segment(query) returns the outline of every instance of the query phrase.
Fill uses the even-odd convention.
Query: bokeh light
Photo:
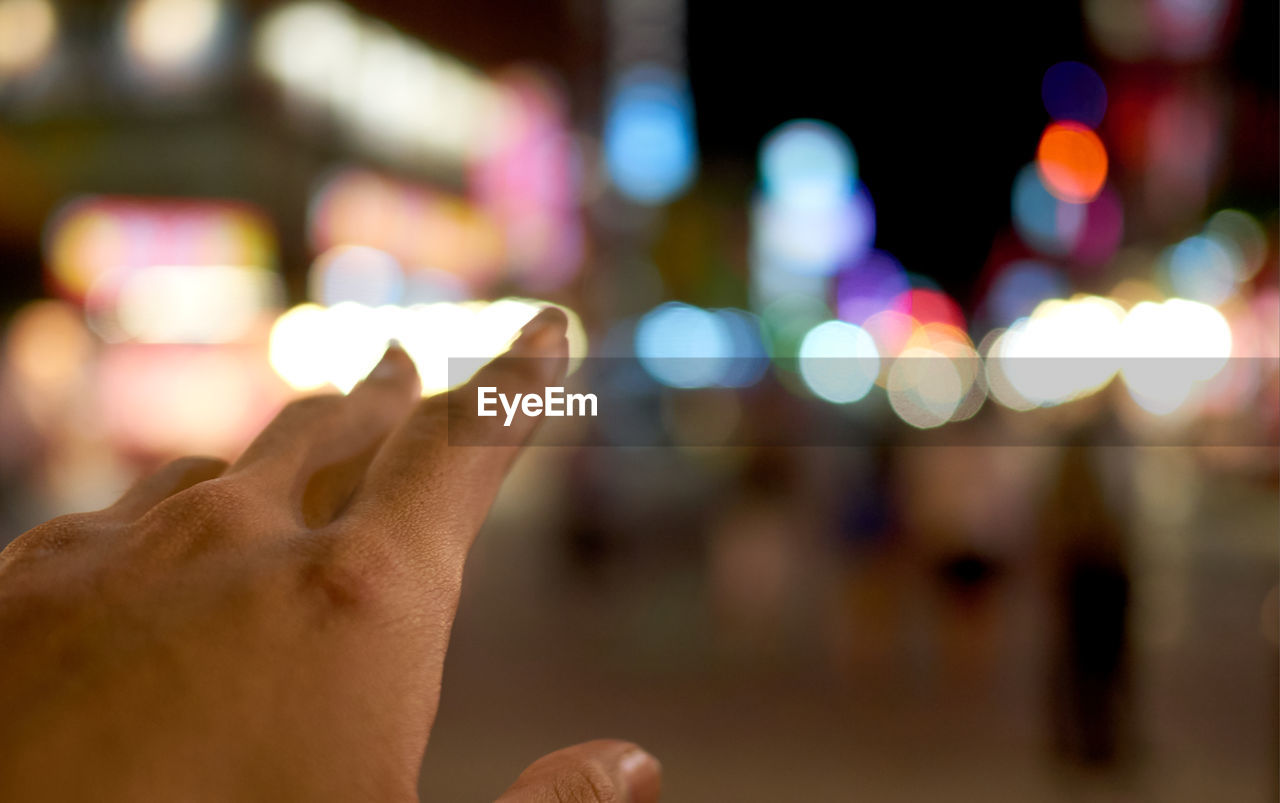
[[[323,305],[331,306],[344,301],[351,301],[371,306],[401,303],[405,296],[406,280],[399,262],[391,255],[378,249],[361,246],[337,246],[320,255],[311,266],[309,277],[310,296]]]
[[[875,237],[875,208],[865,187],[856,193],[826,206],[795,205],[766,195],[757,202],[753,217],[755,242],[760,259],[786,272],[803,275],[829,275],[841,265],[857,259],[868,251]]]
[[[814,394],[827,401],[840,404],[854,402],[864,398],[873,385],[880,371],[880,357],[872,338],[862,327],[843,321],[826,321],[813,328],[804,336],[799,349],[799,371],[805,383]]]
[[[50,0],[0,0],[0,80],[34,71],[46,61],[55,46],[59,32],[57,12]]]
[[[1171,414],[1185,403],[1199,384],[1214,377],[1225,365],[1232,352],[1232,332],[1229,324],[1219,311],[1208,305],[1184,299],[1171,299],[1162,303],[1140,302],[1124,318],[1119,350],[1123,357],[1120,373],[1134,401],[1147,411],[1159,415]]]
[[[988,360],[999,359],[999,378],[991,383],[1002,388],[1005,379],[1018,397],[1040,406],[1051,406],[1092,394],[1110,382],[1119,367],[1117,348],[1125,315],[1123,308],[1111,300],[1097,296],[1079,296],[1069,300],[1049,299],[1041,302],[1028,318],[1017,319],[1000,337],[998,349],[992,349],[998,356],[989,355]]]
[[[207,61],[215,46],[226,13],[223,0],[131,0],[124,10],[123,33],[126,52],[133,63],[145,71],[156,74],[187,72]]]
[[[668,302],[648,312],[637,324],[634,341],[635,354],[646,371],[657,381],[667,386],[682,388],[717,386],[723,377],[727,361],[733,356],[734,337],[725,319],[708,310],[678,302]]]
[[[696,172],[698,160],[692,101],[686,82],[674,72],[660,67],[647,65],[632,68],[621,76],[612,90],[604,130],[604,158],[610,179],[621,194],[636,202],[650,205],[664,203],[678,196],[689,186]]]
[[[406,307],[387,305],[373,307],[346,301],[331,307],[302,303],[282,314],[272,327],[269,340],[269,362],[277,374],[296,391],[312,390],[330,385],[346,393],[369,372],[392,339],[398,340],[417,364],[424,396],[440,392],[465,381],[489,360],[505,351],[521,329],[547,303],[528,299],[508,298],[492,302],[439,303]],[[568,317],[569,373],[577,369],[587,352],[586,334],[580,318],[572,310],[556,304]]]
[[[838,205],[853,192],[857,182],[857,162],[852,146],[840,130],[824,122],[815,120],[795,120],[782,125],[765,138],[760,150],[760,172],[764,190],[771,197],[786,205],[809,209],[816,208],[823,209]]]
[[[1088,266],[1095,269],[1105,267],[1116,253],[1124,236],[1124,216],[1123,205],[1119,195],[1110,186],[1104,186],[1095,199],[1083,207],[1083,216],[1075,231],[1074,241],[1070,248],[1070,258],[1079,265]],[[1061,207],[1080,209],[1077,205],[1062,203]],[[1065,214],[1068,220],[1077,214],[1069,209]],[[1064,216],[1064,210],[1060,208],[1059,215]]]
[[[1011,209],[1014,228],[1027,245],[1045,255],[1064,256],[1075,247],[1085,220],[1087,206],[1080,204],[1063,202],[1053,195],[1046,187],[1035,165],[1027,165],[1019,171],[1014,181],[1011,199]]]
[[[906,423],[916,428],[925,429],[941,426],[955,415],[968,390],[955,365],[946,354],[931,348],[912,346],[897,356],[889,370],[886,386],[891,408]]]
[[[835,307],[838,318],[861,326],[868,318],[883,310],[890,309],[911,288],[906,271],[890,253],[874,249],[860,260],[835,275]],[[905,303],[900,311],[906,312]]]
[[[99,332],[116,330],[124,337],[141,342],[160,343],[230,343],[246,338],[260,322],[275,310],[283,294],[278,276],[262,267],[222,265],[192,266],[156,265],[127,272],[114,290],[114,303],[95,312],[100,315],[114,313],[113,320],[100,322],[94,329]]]
[[[1045,299],[1064,296],[1068,289],[1066,280],[1061,271],[1046,263],[1035,260],[1017,260],[1005,266],[988,289],[984,304],[986,316],[992,321],[1005,326],[1018,318],[1028,316]]]
[[[1074,121],[1096,129],[1104,116],[1107,104],[1107,93],[1103,81],[1092,68],[1079,62],[1065,61],[1051,66],[1045,73],[1042,80],[1041,93],[1046,110],[1055,121]]]
[[[1106,150],[1098,136],[1086,126],[1072,122],[1051,123],[1042,135],[1037,151],[1036,164],[1045,188],[1060,200],[1080,204],[1092,201],[1102,189],[1108,175],[1108,159]]]
[[[1201,235],[1194,235],[1176,244],[1166,251],[1161,260],[1170,287],[1175,295],[1212,305],[1221,304],[1235,293],[1237,278],[1243,271],[1239,263],[1239,255],[1230,251],[1217,239]]]
[[[1205,235],[1217,241],[1220,245],[1233,247],[1238,256],[1237,265],[1237,278],[1242,281],[1250,279],[1257,274],[1265,262],[1269,251],[1268,239],[1265,231],[1258,221],[1247,213],[1236,209],[1224,209],[1210,217],[1204,228]]]

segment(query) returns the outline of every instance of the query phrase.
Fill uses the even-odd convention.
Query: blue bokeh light
[[[1095,129],[1103,118],[1107,107],[1107,93],[1103,81],[1093,69],[1082,63],[1073,61],[1064,61],[1053,65],[1045,72],[1042,82],[1042,97],[1046,109],[1053,119],[1061,121],[1066,120],[1079,122]]]
[[[681,388],[707,387],[719,384],[723,378],[727,359],[733,356],[733,335],[725,319],[710,311],[679,302],[666,302],[642,316],[636,327],[634,345],[637,358],[648,373],[661,384]]]
[[[841,131],[827,123],[815,120],[795,120],[782,125],[769,135],[762,144],[760,154],[760,171],[765,192],[780,203],[809,208],[815,207],[824,208],[840,204],[853,191],[857,181],[857,162],[852,146]]]
[[[604,153],[605,165],[612,183],[622,195],[641,204],[655,205],[670,201],[688,188],[696,172],[698,159],[691,95],[684,79],[668,70],[649,65],[631,69],[619,79],[613,90],[604,127]]]

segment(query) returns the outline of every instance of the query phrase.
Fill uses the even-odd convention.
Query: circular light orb
[[[1041,92],[1046,110],[1053,119],[1060,121],[1075,121],[1091,128],[1097,128],[1105,113],[1107,105],[1107,93],[1103,81],[1093,69],[1082,63],[1074,61],[1063,61],[1052,66],[1045,72],[1042,82]]]
[[[767,136],[760,148],[760,171],[765,193],[786,204],[805,208],[824,207],[840,204],[853,190],[857,182],[857,165],[855,153],[847,138],[841,131],[828,123],[816,120],[796,120],[783,124]]]
[[[689,187],[697,168],[697,152],[692,102],[686,81],[670,71],[653,65],[634,68],[622,76],[614,88],[610,100],[603,135],[605,165],[612,183],[622,195],[641,204],[656,205],[672,200]]]
[[[329,330],[325,308],[315,304],[302,304],[287,311],[278,318],[271,329],[268,346],[268,357],[271,367],[290,387],[300,391],[314,390],[326,385],[329,380],[329,367],[324,349],[318,345],[324,341]]]
[[[889,370],[886,386],[891,407],[902,420],[911,426],[922,429],[938,427],[952,418],[968,390],[951,359],[945,354],[929,348],[912,347],[903,351],[894,361]]]
[[[1236,293],[1238,275],[1242,272],[1237,259],[1220,241],[1208,236],[1196,235],[1186,239],[1172,247],[1165,253],[1163,261],[1170,285],[1175,295],[1208,304],[1217,305],[1227,300]]]
[[[943,291],[926,287],[916,287],[903,293],[893,302],[892,307],[904,311],[920,324],[941,323],[964,331],[966,325],[963,313],[957,303]]]
[[[52,3],[47,0],[0,0],[0,78],[31,72],[40,66],[51,53],[58,35],[58,20]]]
[[[1104,187],[1095,199],[1083,207],[1073,204],[1060,203],[1059,216],[1061,220],[1062,209],[1083,210],[1080,222],[1074,226],[1075,233],[1070,248],[1070,258],[1080,265],[1095,267],[1105,266],[1115,254],[1123,237],[1124,227],[1123,205],[1118,194],[1109,187]]]
[[[841,265],[858,259],[870,249],[875,233],[875,210],[870,196],[864,186],[856,192],[829,205],[808,207],[796,205],[766,195],[756,207],[754,218],[756,243],[762,260],[790,273],[802,275],[829,275]]]
[[[1044,299],[1066,295],[1068,289],[1067,282],[1060,271],[1048,264],[1034,260],[1018,260],[1006,265],[989,288],[985,301],[985,310],[988,317],[998,324],[1006,325],[1018,318],[1028,316]]]
[[[1082,204],[1093,200],[1101,191],[1108,173],[1108,159],[1106,150],[1098,136],[1086,126],[1073,122],[1056,122],[1049,125],[1042,136],[1037,151],[1036,163],[1039,174],[1047,190],[1060,200],[1070,203]]]
[[[835,299],[837,316],[842,320],[860,325],[873,315],[887,309],[895,309],[894,305],[901,296],[911,288],[906,272],[896,258],[887,252],[873,250],[862,259],[837,273],[835,277]],[[907,312],[904,305],[898,312]]]
[[[1026,165],[1018,174],[1013,184],[1011,210],[1014,228],[1027,245],[1043,254],[1055,256],[1067,255],[1075,246],[1085,221],[1087,207],[1081,204],[1063,202],[1049,192],[1034,165]]]
[[[756,384],[768,369],[768,356],[762,338],[760,321],[752,314],[739,309],[726,308],[713,311],[722,321],[731,340],[730,355],[725,364],[723,374],[720,378],[718,384],[725,387],[746,387]]]
[[[128,55],[134,63],[145,70],[156,73],[179,72],[189,70],[204,61],[211,51],[219,32],[225,10],[221,0],[133,0],[125,10],[124,25],[124,39]]]
[[[667,386],[681,388],[707,387],[718,384],[723,378],[727,359],[732,356],[733,338],[724,319],[709,311],[679,302],[668,302],[650,311],[637,324],[634,341],[635,353],[641,364],[656,381]]]
[[[1259,271],[1265,262],[1269,248],[1266,232],[1258,222],[1248,213],[1234,209],[1225,209],[1214,214],[1208,221],[1205,227],[1205,234],[1223,243],[1232,243],[1240,254],[1239,274],[1237,278],[1242,281],[1250,279]]]
[[[1231,354],[1233,341],[1230,325],[1219,311],[1208,305],[1183,299],[1171,299],[1163,303],[1141,302],[1127,313],[1121,331],[1120,348],[1123,358],[1120,373],[1135,403],[1156,415],[1166,415],[1178,409],[1192,394],[1198,383],[1212,378],[1222,370]]]
[[[1120,326],[1125,312],[1115,302],[1096,296],[1078,296],[1070,300],[1048,299],[1040,303],[1029,317],[1014,322],[1001,338],[1000,358],[1002,372],[1018,395],[1040,406],[1056,405],[1094,393],[1110,381],[1119,366],[1115,352],[1120,339]]]
[[[872,337],[861,327],[842,321],[827,321],[811,329],[802,340],[799,351],[799,371],[805,383],[814,394],[827,401],[839,404],[855,402],[865,397],[874,384],[880,369],[880,358]]]

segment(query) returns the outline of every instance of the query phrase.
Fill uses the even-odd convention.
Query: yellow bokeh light
[[[47,0],[0,0],[0,78],[32,71],[45,61],[52,50],[58,34],[58,20],[52,3]]]
[[[223,13],[222,0],[134,0],[127,8],[124,19],[124,36],[129,55],[138,65],[146,69],[163,72],[188,68],[201,61],[208,53],[216,38]]]

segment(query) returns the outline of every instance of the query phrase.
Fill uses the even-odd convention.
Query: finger
[[[496,387],[500,393],[541,393],[546,386],[562,382],[567,366],[566,318],[560,310],[548,307],[530,321],[507,352],[484,367],[462,388],[424,400],[410,418],[388,439],[370,467],[365,481],[343,519],[352,533],[375,538],[391,538],[414,557],[443,558],[451,571],[460,572],[467,551],[519,449],[532,433],[539,418],[517,415],[508,428],[502,416],[484,417],[477,415],[476,396],[478,387]],[[481,446],[452,446],[449,440],[485,444]]]
[[[225,460],[211,457],[183,457],[170,462],[158,470],[142,478],[115,503],[101,512],[107,517],[126,522],[136,520],[162,501],[201,482],[219,477],[226,471],[228,464]]]
[[[226,475],[251,481],[258,490],[287,503],[289,509],[301,517],[305,525],[313,527],[328,523],[343,507],[364,476],[366,468],[386,436],[405,420],[421,396],[416,366],[405,351],[394,343],[367,377],[346,396],[330,395],[311,396],[291,403],[265,428]]]
[[[537,760],[524,771],[513,785],[498,799],[497,803],[657,803],[661,790],[661,768],[656,759],[634,744],[616,740],[598,740],[577,745],[554,752]]]

